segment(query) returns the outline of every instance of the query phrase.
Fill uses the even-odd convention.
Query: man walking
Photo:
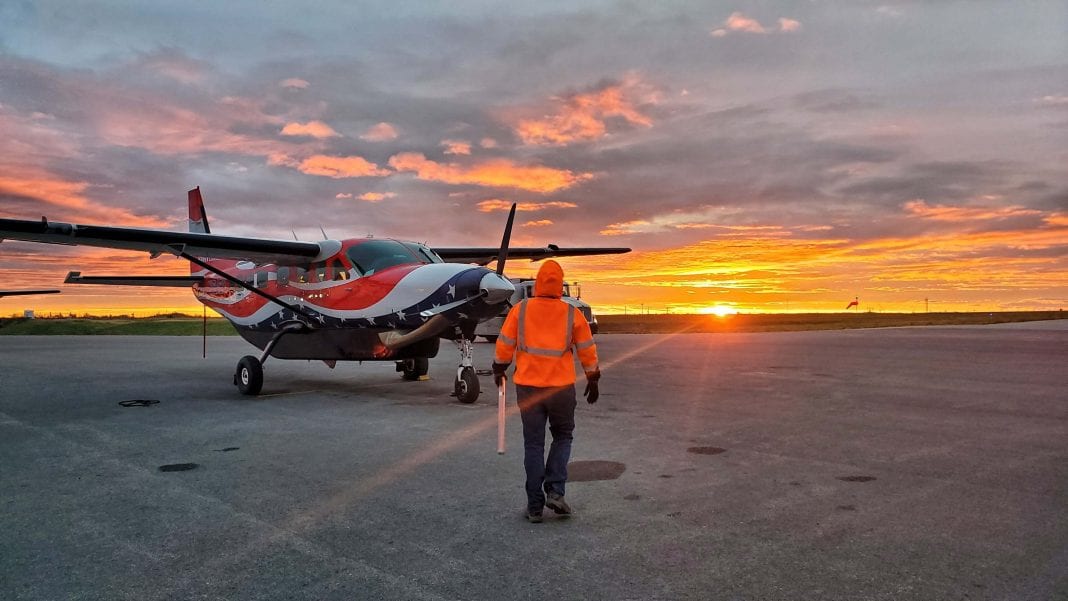
[[[584,393],[588,403],[595,403],[599,397],[598,383],[600,376],[596,348],[589,325],[584,316],[571,305],[561,300],[563,289],[563,270],[557,262],[548,259],[539,269],[533,289],[533,297],[524,300],[510,310],[497,339],[493,366],[494,380],[498,387],[504,384],[506,370],[515,356],[516,366],[514,376],[524,435],[524,465],[526,474],[527,518],[530,522],[541,523],[544,506],[563,516],[573,513],[564,498],[573,434],[576,403],[574,348],[582,365],[587,383]],[[546,422],[553,436],[547,459],[544,451]]]

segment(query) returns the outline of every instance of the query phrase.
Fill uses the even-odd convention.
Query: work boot
[[[545,505],[557,514],[564,515],[568,515],[572,514],[572,509],[566,502],[563,496],[553,492],[547,494]]]
[[[528,510],[526,513],[526,518],[528,522],[533,523],[543,523],[543,512],[540,510]]]

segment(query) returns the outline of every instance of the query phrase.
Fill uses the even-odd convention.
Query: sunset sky
[[[690,2],[581,1],[178,2],[9,0],[0,4],[0,217],[185,230],[187,189],[200,185],[215,233],[312,240],[372,235],[416,240],[438,246],[498,245],[510,202],[519,202],[513,245],[632,246],[630,255],[561,260],[568,279],[582,282],[583,295],[599,312],[696,312],[722,306],[745,312],[841,311],[855,298],[868,311],[950,311],[1059,309],[1068,306],[1068,4],[1062,0],[1015,2],[977,0]],[[200,310],[189,290],[61,286],[64,274],[184,274],[185,261],[136,253],[9,242],[0,243],[0,288],[63,287],[63,295],[0,298],[0,316],[34,308],[39,312]],[[538,264],[509,263],[512,276],[532,275]]]

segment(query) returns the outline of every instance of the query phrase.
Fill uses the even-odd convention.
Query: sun
[[[698,313],[715,315],[718,317],[724,317],[736,314],[737,310],[731,306],[725,305],[717,305],[713,306],[700,308]]]

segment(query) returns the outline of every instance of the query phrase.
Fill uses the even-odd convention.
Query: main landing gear
[[[234,382],[237,386],[240,392],[245,395],[256,395],[261,391],[263,382],[263,374],[262,361],[253,355],[248,355],[243,357],[239,360],[234,378]]]
[[[263,364],[266,360],[277,343],[286,334],[308,331],[308,326],[300,322],[291,322],[286,324],[277,332],[266,346],[259,358],[251,355],[246,355],[239,360],[234,377],[234,382],[241,394],[255,396],[261,391],[263,383]]]
[[[396,371],[401,372],[403,379],[407,381],[428,380],[429,363],[429,359],[424,357],[414,358],[401,360],[396,362]]]

